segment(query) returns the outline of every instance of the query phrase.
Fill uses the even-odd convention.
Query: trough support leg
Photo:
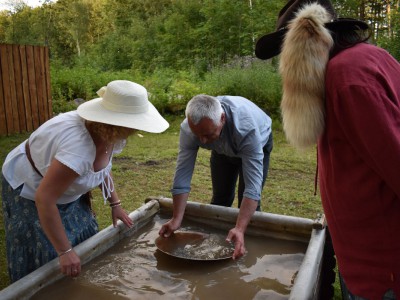
[[[321,278],[321,284],[320,293],[318,299],[322,300],[326,300],[333,299],[334,295],[334,288],[333,284],[335,283],[336,275],[335,269],[336,265],[336,261],[335,254],[332,243],[331,237],[329,233],[328,227],[326,227],[326,239],[324,248],[324,252],[322,261]]]

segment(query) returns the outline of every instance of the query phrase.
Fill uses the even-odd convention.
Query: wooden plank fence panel
[[[44,99],[43,92],[43,88],[41,84],[38,84],[38,82],[41,83],[43,79],[41,72],[40,61],[40,49],[39,47],[35,47],[33,48],[34,58],[35,82],[37,95],[37,99],[39,115],[39,124],[43,124],[45,120],[45,113],[43,99]]]
[[[15,77],[14,83],[16,94],[16,100],[18,112],[19,131],[22,132],[27,131],[25,112],[23,93],[22,86],[22,75],[21,62],[19,50],[17,45],[13,45],[12,48],[13,53],[14,75],[14,79]]]
[[[3,88],[3,74],[1,70],[2,62],[4,59],[1,54],[1,48],[0,51],[0,135],[7,135],[8,131],[7,132],[6,119],[5,102],[5,98]]]
[[[34,63],[33,46],[26,46],[27,62],[28,77],[28,81],[30,100],[32,110],[33,124],[34,128],[38,128],[40,125],[39,117],[38,102],[37,95],[36,80],[34,68]]]
[[[0,44],[0,135],[6,135],[28,131],[31,132],[52,117],[52,108],[49,59],[49,48],[41,46]]]
[[[6,118],[6,122],[5,124],[7,133],[13,132],[17,131],[14,128],[13,124],[12,105],[11,93],[10,88],[10,80],[9,75],[8,58],[7,47],[1,47],[0,50],[0,54],[2,58],[1,63],[2,83],[3,87],[4,103],[5,114]]]
[[[44,47],[40,47],[40,64],[41,78],[41,82],[40,82],[42,89],[43,92],[42,97],[43,101],[42,101],[44,108],[44,114],[45,118],[43,123],[49,119],[48,99],[47,91],[46,78],[46,74],[45,76],[46,71],[44,55],[45,55],[45,49]]]
[[[18,105],[16,92],[15,83],[15,79],[13,63],[13,52],[12,45],[6,45],[7,49],[7,54],[9,77],[9,81],[11,100],[11,110],[13,126],[15,132],[20,132],[19,120],[18,111]]]
[[[50,65],[49,56],[50,56],[48,47],[45,47],[44,59],[45,72],[46,88],[47,94],[48,112],[49,118],[51,118],[53,114],[52,107],[51,85],[50,74]]]
[[[30,100],[29,87],[29,82],[27,66],[26,47],[24,46],[20,46],[19,49],[21,61],[21,70],[22,84],[22,88],[24,104],[25,112],[26,124],[26,128],[28,132],[29,132],[33,131],[34,125],[33,126],[32,113],[32,109]]]

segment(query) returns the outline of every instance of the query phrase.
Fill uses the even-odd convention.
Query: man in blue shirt
[[[271,122],[270,117],[251,101],[239,96],[222,96],[214,97],[206,95],[197,95],[190,100],[186,108],[186,119],[182,122],[180,130],[180,145],[172,191],[174,211],[172,219],[161,227],[159,234],[166,237],[179,228],[182,221],[187,200],[189,195],[192,176],[199,147],[211,150],[210,164],[213,189],[213,196],[211,204],[230,207],[234,201],[236,182],[239,176],[238,202],[240,209],[235,228],[231,229],[226,239],[235,243],[235,249],[233,259],[243,256],[245,252],[244,241],[244,233],[254,212],[260,209],[261,192],[268,173],[270,153],[273,145]]]

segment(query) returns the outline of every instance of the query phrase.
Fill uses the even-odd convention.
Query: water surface
[[[169,219],[160,215],[156,215],[152,222],[130,237],[125,239],[83,267],[81,275],[76,279],[65,278],[39,291],[32,299],[58,299],[72,299],[76,300],[92,298],[101,300],[126,299],[195,299],[211,300],[216,299],[271,299],[276,300],[288,298],[294,279],[303,259],[308,244],[300,242],[282,240],[264,237],[246,236],[245,241],[248,252],[244,257],[236,261],[231,259],[212,261],[196,261],[183,259],[170,256],[157,249],[155,242],[161,225]],[[197,231],[215,235],[227,235],[227,231],[222,231],[193,222],[183,221],[182,230]]]

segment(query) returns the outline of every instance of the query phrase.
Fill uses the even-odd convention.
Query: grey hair
[[[203,94],[201,94],[193,97],[188,103],[186,107],[185,114],[187,118],[190,118],[190,121],[196,126],[203,118],[207,118],[213,121],[214,124],[219,125],[223,111],[220,101],[215,97]]]

